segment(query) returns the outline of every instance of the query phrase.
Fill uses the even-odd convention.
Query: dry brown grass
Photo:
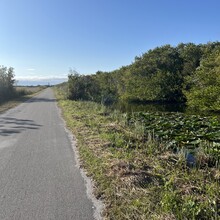
[[[40,86],[17,86],[15,87],[16,91],[26,90],[24,91],[27,91],[29,93],[36,93],[42,90],[44,87]]]
[[[0,103],[0,113],[2,113],[10,109],[15,107],[20,104],[26,101],[35,95],[43,89],[45,88],[43,87],[25,87],[21,86],[23,87],[16,87],[16,90],[19,91],[25,91],[28,93],[24,93],[24,95],[17,97],[3,103]]]

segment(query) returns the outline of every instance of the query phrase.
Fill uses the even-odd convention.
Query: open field
[[[8,101],[1,103],[0,104],[0,113],[1,113],[20,104],[23,102],[27,101],[29,99],[33,96],[35,95],[43,89],[46,87],[26,87],[20,86],[22,87],[15,87],[15,88],[17,92],[17,96],[14,98]]]
[[[209,163],[212,157],[212,155],[202,147],[198,153],[196,164],[189,164],[184,151],[175,152],[171,149],[167,147],[167,143],[158,140],[153,132],[146,132],[146,120],[144,124],[137,118],[115,111],[111,112],[102,105],[92,102],[74,101],[66,100],[60,90],[57,94],[59,106],[62,108],[64,118],[75,136],[81,159],[81,164],[86,170],[88,175],[92,177],[96,184],[95,192],[96,196],[104,201],[105,205],[105,209],[103,215],[105,219],[220,219],[220,190],[219,186],[220,176],[219,163]]]
[[[19,92],[20,91],[25,91],[27,93],[36,93],[40,91],[46,87],[43,86],[16,86],[15,88],[17,89],[15,90]]]

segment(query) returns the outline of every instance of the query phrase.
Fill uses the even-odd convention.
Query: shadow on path
[[[54,98],[49,99],[51,98],[44,98],[34,97],[29,100],[27,101],[32,103],[33,102],[56,102],[56,99]]]
[[[0,117],[0,136],[9,136],[13,134],[17,134],[29,129],[34,130],[39,129],[42,125],[37,124],[32,120],[19,119],[11,117]]]

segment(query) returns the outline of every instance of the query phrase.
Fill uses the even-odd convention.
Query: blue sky
[[[70,67],[82,74],[87,74],[94,73],[99,70],[104,71],[110,71],[133,62],[135,56],[138,56],[150,49],[166,44],[176,45],[182,42],[206,43],[209,41],[216,41],[220,40],[220,0],[0,0],[0,65],[15,67],[15,73],[17,78],[34,78],[67,77]]]

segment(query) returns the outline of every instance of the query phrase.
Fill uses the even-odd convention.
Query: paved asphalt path
[[[0,220],[65,220],[72,219],[76,220],[93,219],[93,203],[87,198],[85,182],[76,166],[70,141],[64,127],[62,119],[60,118],[53,92],[50,88],[45,90],[27,102],[0,115]]]

